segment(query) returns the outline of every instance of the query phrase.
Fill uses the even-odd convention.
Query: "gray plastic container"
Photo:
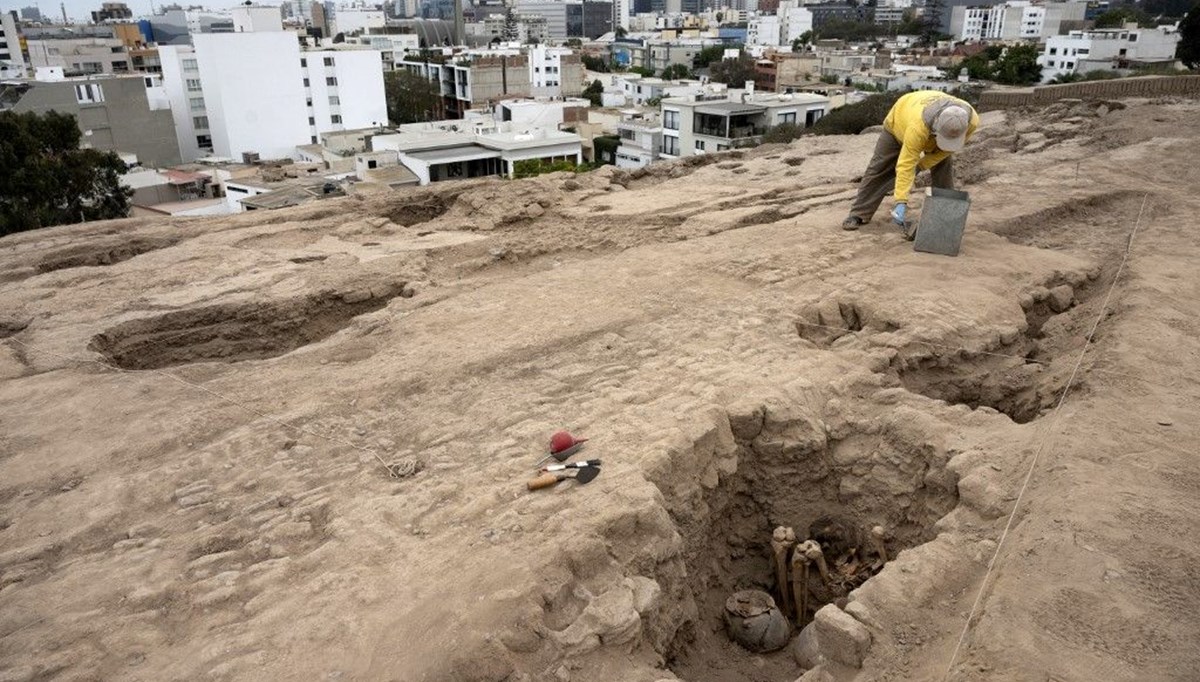
[[[929,188],[923,205],[914,240],[914,250],[924,252],[955,256],[959,253],[970,204],[969,193],[949,189]]]

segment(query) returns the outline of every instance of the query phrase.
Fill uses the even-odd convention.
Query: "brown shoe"
[[[842,222],[842,229],[848,231],[856,231],[866,222],[856,216],[849,216]]]

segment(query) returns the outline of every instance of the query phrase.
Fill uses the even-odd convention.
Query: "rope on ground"
[[[1063,389],[1046,428],[1046,434],[1035,452],[1026,475],[988,565],[961,633],[946,669],[943,680],[948,680],[953,672],[954,666],[971,627],[971,623],[980,605],[989,580],[996,566],[999,557],[1039,461],[1040,457],[1054,433],[1061,411],[1087,351],[1091,345],[1096,331],[1105,316],[1112,295],[1123,272],[1132,249],[1133,241],[1139,229],[1148,195],[1145,194],[1136,222],[1129,236],[1124,254],[1103,302],[1096,320],[1086,338],[1086,342]]]
[[[259,410],[246,403],[223,394],[207,387],[159,369],[138,370],[153,373],[198,391],[208,394],[260,418],[265,419],[285,428],[330,442],[346,446],[371,455],[381,464],[392,478],[399,478],[398,473],[374,449],[365,447],[335,436],[320,433],[307,427],[290,423]],[[8,340],[17,343],[28,351],[50,355],[66,361],[82,364],[93,364],[118,373],[135,372],[95,359],[77,358],[35,347],[12,336]]]

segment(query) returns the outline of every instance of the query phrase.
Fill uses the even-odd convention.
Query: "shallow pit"
[[[175,245],[181,240],[171,237],[135,237],[124,238],[117,242],[106,240],[101,243],[90,243],[58,250],[46,255],[35,265],[38,273],[46,273],[64,269],[89,266],[108,266],[128,260],[139,255]]]
[[[329,292],[291,299],[258,303],[222,304],[171,312],[158,316],[127,321],[94,336],[88,346],[117,367],[137,370],[154,369],[205,361],[234,362],[275,357],[323,339],[346,327],[354,317],[380,309],[403,291],[403,283],[391,283],[337,294]]]
[[[697,619],[682,624],[666,651],[667,666],[688,682],[792,682],[804,672],[792,657],[791,644],[771,654],[754,654],[731,642],[724,631],[723,612],[726,599],[737,590],[756,589],[768,592],[779,602],[770,541],[776,526],[792,527],[798,541],[813,538],[822,544],[833,580],[828,588],[814,569],[809,576],[810,597],[807,622],[822,605],[836,602],[883,567],[869,541],[871,527],[883,526],[888,557],[934,538],[933,524],[957,505],[957,478],[944,467],[950,456],[910,420],[894,420],[869,426],[861,424],[839,439],[826,439],[822,422],[808,417],[775,414],[765,411],[761,430],[751,438],[744,431],[737,439],[737,471],[704,493],[699,514],[684,512],[674,516],[685,543],[686,589],[695,601]],[[792,640],[800,631],[792,620]]]

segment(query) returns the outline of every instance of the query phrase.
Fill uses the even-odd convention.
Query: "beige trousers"
[[[893,192],[895,181],[895,167],[902,148],[901,144],[892,134],[885,130],[880,134],[871,159],[862,177],[858,191],[849,215],[860,218],[864,223],[870,221],[884,198]],[[931,169],[932,185],[939,188],[953,189],[953,173],[952,156],[947,156],[943,161]]]

